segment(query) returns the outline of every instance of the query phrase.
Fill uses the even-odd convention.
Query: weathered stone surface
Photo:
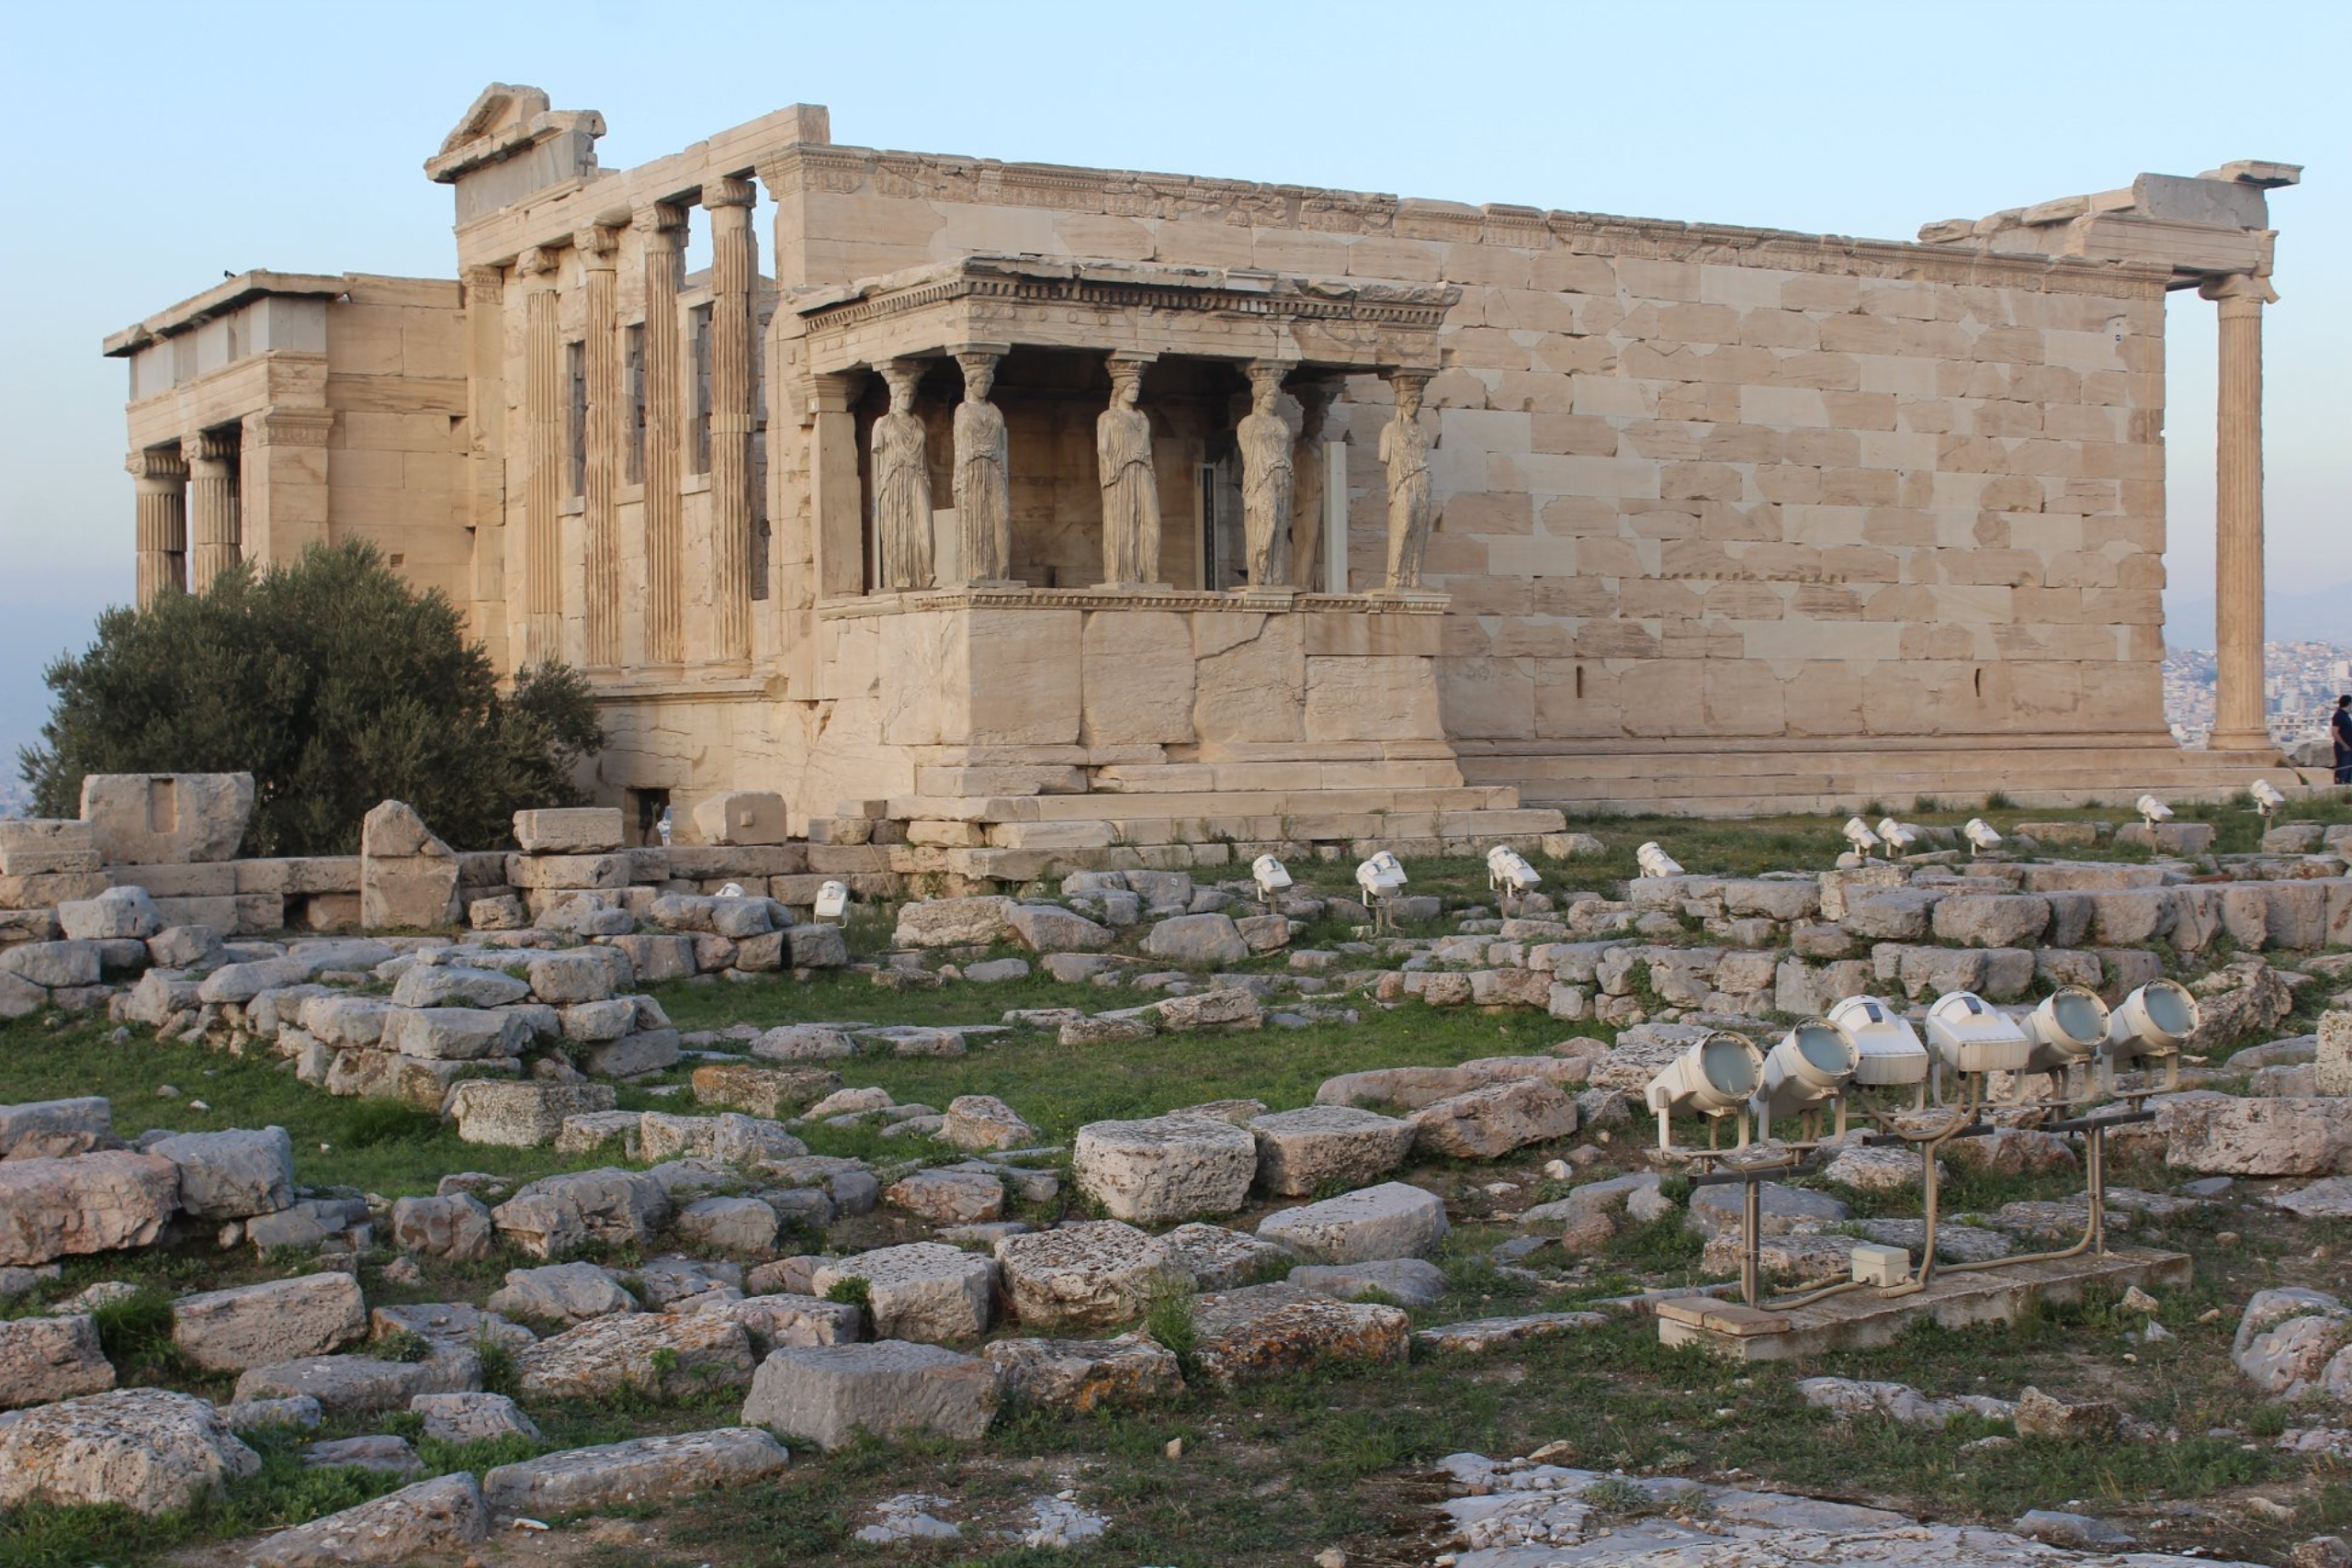
[[[568,1116],[614,1110],[616,1097],[610,1085],[514,1082],[471,1079],[457,1084],[450,1092],[446,1112],[457,1122],[461,1141],[511,1147],[551,1145]]]
[[[1849,1206],[1830,1195],[1774,1182],[1764,1182],[1758,1188],[1762,1235],[1778,1235],[1806,1230],[1816,1231],[1849,1218]],[[1741,1225],[1745,1193],[1739,1185],[1726,1184],[1698,1189],[1689,1201],[1688,1220],[1692,1231],[1710,1236],[1735,1231]]]
[[[783,1292],[750,1296],[701,1309],[741,1325],[750,1337],[755,1353],[763,1356],[775,1348],[851,1343],[862,1338],[862,1313],[854,1303],[831,1302],[807,1294]]]
[[[1159,1030],[1180,1032],[1210,1028],[1258,1029],[1262,1023],[1262,1009],[1254,992],[1240,987],[1218,986],[1209,989],[1167,998],[1152,1006],[1149,1012]]]
[[[1316,1262],[1340,1264],[1425,1256],[1440,1247],[1450,1229],[1442,1201],[1433,1194],[1404,1183],[1389,1182],[1273,1213],[1261,1223],[1258,1235]]]
[[[987,1151],[1029,1147],[1038,1143],[1038,1132],[1002,1100],[988,1095],[962,1095],[950,1100],[941,1135],[942,1141],[966,1150]]]
[[[326,1354],[360,1337],[368,1327],[365,1302],[358,1281],[348,1273],[329,1271],[185,1296],[174,1303],[173,1341],[195,1366],[209,1371],[242,1371],[248,1368]]]
[[[399,1564],[430,1553],[460,1552],[487,1538],[491,1519],[480,1486],[471,1473],[462,1472],[424,1481],[361,1505],[277,1532],[246,1552],[246,1560],[257,1568],[320,1568],[334,1563]]]
[[[1093,1122],[1080,1128],[1075,1143],[1074,1168],[1079,1187],[1114,1218],[1142,1224],[1154,1224],[1236,1212],[1243,1206],[1257,1167],[1257,1141],[1249,1130],[1222,1122],[1185,1116],[1169,1116],[1141,1121]]]
[[[102,950],[96,942],[59,941],[26,942],[0,949],[0,972],[51,990],[93,986],[101,979]]]
[[[672,1202],[669,1192],[656,1174],[605,1168],[555,1175],[528,1184],[492,1213],[496,1229],[536,1256],[553,1258],[592,1240],[613,1246],[642,1246],[669,1217]]]
[[[822,1264],[812,1274],[812,1293],[829,1296],[837,1283],[853,1279],[865,1281],[868,1294],[867,1306],[877,1338],[940,1343],[975,1339],[986,1332],[991,1317],[996,1271],[993,1261],[940,1243],[916,1243],[881,1248]]]
[[[838,1089],[842,1084],[839,1073],[820,1068],[772,1068],[726,1063],[713,1063],[695,1067],[691,1078],[692,1091],[697,1104],[735,1110],[771,1118],[792,1113]]]
[[[209,1220],[240,1219],[283,1210],[292,1204],[294,1174],[290,1136],[283,1127],[175,1134],[148,1145],[148,1152],[167,1158],[179,1169],[179,1208],[192,1218]]]
[[[1433,1305],[1446,1292],[1446,1279],[1442,1269],[1420,1258],[1399,1257],[1355,1264],[1335,1265],[1304,1265],[1290,1270],[1287,1282],[1301,1289],[1342,1300],[1356,1301],[1375,1293],[1387,1298],[1391,1303],[1410,1309]]]
[[[862,1430],[885,1438],[926,1433],[970,1442],[986,1434],[998,1400],[998,1374],[990,1362],[931,1345],[887,1339],[876,1343],[778,1349],[760,1364],[741,1419],[830,1449],[841,1447]]]
[[[789,1463],[789,1452],[768,1433],[748,1427],[653,1437],[555,1453],[491,1470],[482,1479],[484,1497],[500,1516],[540,1517],[657,1502],[703,1492],[748,1487],[778,1475]]]
[[[40,1404],[113,1389],[116,1374],[103,1349],[93,1316],[79,1314],[0,1319],[0,1409]]]
[[[1395,1307],[1344,1303],[1286,1284],[1269,1284],[1204,1295],[1194,1301],[1195,1355],[1202,1372],[1213,1381],[1227,1383],[1296,1371],[1319,1362],[1387,1365],[1403,1361],[1408,1353],[1408,1317]]]
[[[855,1055],[854,1043],[845,1032],[818,1024],[794,1024],[767,1030],[750,1044],[752,1055],[770,1060],[791,1061],[817,1061],[839,1059]]]
[[[1003,1182],[994,1176],[982,1172],[933,1169],[914,1172],[886,1190],[884,1201],[918,1217],[943,1225],[986,1224],[1003,1218],[1006,1195]]]
[[[621,810],[611,807],[566,807],[516,811],[512,821],[516,844],[525,854],[600,854],[620,850],[626,841]]]
[[[591,1398],[630,1388],[657,1397],[675,1398],[700,1389],[739,1385],[751,1376],[754,1364],[748,1337],[741,1325],[712,1314],[616,1314],[594,1318],[523,1348],[515,1356],[516,1387],[527,1398]]]
[[[36,1266],[62,1258],[151,1245],[177,1208],[179,1168],[162,1156],[121,1151],[101,1151],[67,1157],[0,1160],[0,1265]]]
[[[944,946],[985,946],[1010,940],[1014,930],[1012,920],[1012,899],[998,897],[978,897],[911,902],[901,907],[891,945],[900,948],[926,948]]]
[[[2115,1438],[2121,1423],[2121,1411],[2109,1400],[2066,1400],[2029,1386],[2019,1393],[2013,1417],[2018,1436],[2065,1441],[2110,1440]]]
[[[1413,1123],[1350,1106],[1317,1105],[1256,1117],[1247,1124],[1258,1143],[1257,1186],[1275,1196],[1306,1196],[1333,1184],[1357,1186],[1373,1181],[1399,1167],[1409,1152],[1418,1131]]]
[[[470,1443],[514,1436],[536,1438],[541,1435],[533,1421],[511,1397],[494,1393],[461,1392],[417,1395],[410,1404],[410,1412],[423,1417],[423,1437],[452,1443]]]
[[[1416,1342],[1429,1348],[1479,1355],[1521,1344],[1529,1340],[1598,1327],[1610,1321],[1607,1314],[1592,1312],[1544,1313],[1458,1322],[1419,1330],[1413,1336]]]
[[[229,1482],[258,1472],[260,1458],[237,1439],[213,1405],[204,1400],[158,1388],[107,1392],[40,1406],[0,1425],[0,1508],[38,1502],[62,1506],[113,1504],[149,1517],[188,1507]]]
[[[251,773],[89,774],[83,780],[80,817],[87,825],[101,860],[107,865],[155,866],[217,863],[234,859],[251,814],[255,790]]]
[[[322,1423],[322,1413],[317,1400],[305,1396],[280,1399],[273,1398],[220,1405],[219,1412],[233,1431],[241,1433],[282,1427],[303,1430],[316,1429]]]
[[[101,1096],[0,1105],[0,1160],[68,1156],[112,1145],[111,1101]]]
[[[1157,923],[1144,939],[1143,951],[1156,958],[1189,968],[1217,968],[1239,963],[1250,957],[1250,950],[1229,916],[1219,913],[1178,916]]]
[[[508,1317],[570,1325],[613,1314],[637,1312],[639,1303],[614,1275],[598,1265],[582,1261],[507,1271],[502,1288],[488,1298],[487,1309]]]
[[[493,1243],[492,1212],[474,1196],[457,1192],[447,1196],[401,1198],[394,1202],[390,1216],[390,1241],[401,1252],[463,1262],[479,1261],[489,1258]]]
[[[1426,1152],[1457,1158],[1493,1159],[1526,1145],[1570,1135],[1577,1128],[1576,1103],[1554,1086],[1537,1079],[1522,1079],[1476,1089],[1421,1107],[1408,1118],[1416,1129],[1415,1147]]]
[[[459,923],[459,864],[456,855],[405,803],[388,800],[370,810],[362,825],[360,883],[360,919],[363,929],[369,931],[444,928]]]
[[[96,874],[100,870],[101,857],[91,824],[77,818],[21,818],[0,819],[0,875],[20,878],[54,875]]]
[[[1182,1368],[1176,1355],[1150,1340],[1134,1335],[1106,1340],[998,1339],[983,1347],[981,1356],[997,1371],[1005,1402],[1086,1413],[1097,1408],[1136,1404],[1173,1394],[1182,1388]]]
[[[1037,954],[1102,952],[1112,945],[1115,934],[1111,929],[1075,912],[1049,905],[1016,905],[1008,911],[1007,919],[1016,939]]]
[[[247,1369],[238,1379],[232,1396],[239,1403],[275,1398],[311,1397],[330,1415],[356,1415],[404,1408],[417,1393],[455,1391],[480,1386],[480,1358],[469,1350],[444,1348],[424,1362],[388,1361],[358,1354],[316,1356]]]
[[[68,900],[59,903],[56,915],[64,938],[71,941],[146,940],[162,929],[162,922],[156,906],[144,888],[135,886],[115,886],[88,900]]]
[[[1000,1238],[993,1247],[1012,1314],[1029,1327],[1113,1326],[1140,1318],[1155,1292],[1164,1289],[1190,1290],[1192,1279],[1157,1241],[1134,1226],[1116,1221],[1075,1224]]]
[[[2204,1174],[2267,1177],[2327,1175],[2352,1166],[2352,1099],[2333,1097],[2247,1099],[2196,1091],[2160,1098],[2152,1106],[2158,1113],[2157,1128],[2165,1139],[2165,1160],[2173,1168]]]
[[[748,1197],[713,1196],[693,1201],[679,1211],[673,1223],[679,1236],[688,1243],[737,1256],[765,1257],[775,1249],[779,1222],[775,1209],[759,1200]]]
[[[2248,1302],[2233,1337],[2231,1356],[2236,1369],[2264,1393],[2293,1397],[2327,1375],[2336,1356],[2352,1339],[2352,1314],[2336,1296],[2301,1286],[2256,1291]]]
[[[1985,948],[2030,946],[2040,939],[2052,919],[2049,900],[2037,895],[1956,894],[1936,903],[1930,929],[1940,942]]]

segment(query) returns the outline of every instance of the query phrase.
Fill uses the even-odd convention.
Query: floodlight
[[[2176,1056],[2201,1023],[2201,1010],[2195,997],[2177,982],[2159,978],[2133,991],[2111,1013],[2106,1036],[2107,1058],[2111,1066],[2145,1056]]]
[[[1862,818],[1858,816],[1849,818],[1842,830],[1845,838],[1858,855],[1867,857],[1871,852],[1880,847],[1882,841]]]
[[[1524,857],[1510,846],[1498,844],[1490,849],[1487,856],[1490,885],[1507,912],[1513,898],[1521,898],[1542,882],[1541,874]]]
[[[2060,1075],[2093,1058],[2107,1037],[2110,1016],[2107,1004],[2094,993],[2078,986],[2061,987],[2023,1019],[2022,1026],[2030,1044],[2025,1070]]]
[[[1293,880],[1283,862],[1271,852],[1257,856],[1252,864],[1252,876],[1261,900],[1272,911],[1276,891],[1293,886]]]
[[[1962,832],[1972,847],[1972,855],[1998,848],[2003,841],[2003,836],[1982,818],[1972,818],[1963,826]]]
[[[1842,1091],[1860,1066],[1860,1052],[1849,1035],[1824,1020],[1798,1023],[1766,1056],[1761,1080],[1749,1103],[1758,1122],[1759,1136],[1769,1137],[1772,1117],[1810,1110],[1834,1098],[1841,1100],[1839,1119],[1842,1124]]]
[[[2170,807],[2152,794],[2143,794],[2135,804],[2135,808],[2148,826],[2152,829],[2172,818],[2174,813]]]
[[[2284,794],[2266,779],[2258,778],[2251,787],[2250,792],[2258,813],[2267,819],[2273,816],[2287,801]]]
[[[1857,1063],[1852,1080],[1858,1086],[1875,1088],[1923,1084],[1928,1075],[1929,1055],[1908,1021],[1888,1003],[1875,997],[1860,996],[1843,999],[1830,1009],[1826,1021],[1844,1033],[1857,1049]]]
[[[1645,1091],[1646,1103],[1658,1118],[1661,1150],[1670,1148],[1669,1125],[1672,1111],[1684,1109],[1713,1119],[1740,1114],[1740,1145],[1747,1142],[1747,1129],[1743,1112],[1761,1081],[1765,1065],[1762,1053],[1747,1038],[1724,1032],[1713,1032],[1697,1042],[1652,1079]]]
[[[729,881],[722,886],[717,892],[716,897],[739,899],[745,897],[745,890],[740,883]]]
[[[1637,864],[1642,875],[1653,878],[1668,878],[1683,875],[1683,867],[1664,851],[1654,841],[1643,843],[1637,851]]]
[[[1394,925],[1393,901],[1408,877],[1391,852],[1382,851],[1359,864],[1355,878],[1374,918],[1374,930]]]
[[[818,919],[838,919],[844,917],[850,901],[850,892],[844,882],[832,878],[821,884],[814,902],[813,913]]]
[[[2024,1029],[2014,1020],[1992,1008],[1973,992],[1957,991],[1942,996],[1929,1007],[1926,1018],[1928,1039],[1938,1066],[1958,1076],[2024,1069],[2032,1045]]]
[[[1918,836],[1916,830],[1889,816],[1883,818],[1877,825],[1877,832],[1894,853],[1907,852],[1917,841]]]

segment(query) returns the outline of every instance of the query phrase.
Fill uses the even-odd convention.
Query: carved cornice
[[[246,416],[243,425],[245,442],[255,446],[323,447],[329,445],[334,423],[334,413],[325,410],[269,409]]]

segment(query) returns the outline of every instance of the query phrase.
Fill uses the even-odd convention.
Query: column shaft
[[[126,466],[134,477],[136,496],[136,604],[143,610],[165,591],[185,591],[187,585],[187,541],[186,510],[186,467],[175,455],[151,450],[132,454]]]
[[[560,654],[561,607],[560,514],[564,406],[555,253],[537,248],[526,252],[517,266],[526,280],[524,413],[528,440],[528,463],[525,492],[526,658],[533,662],[556,658]]]
[[[192,536],[189,567],[191,587],[200,592],[239,561],[240,555],[232,462],[239,442],[233,430],[198,433],[183,440],[182,446],[188,471],[188,522]]]
[[[2219,322],[2216,547],[2217,643],[2216,722],[2209,744],[2216,750],[2267,750],[2272,749],[2266,718],[2264,519],[2263,507],[2261,325],[2267,284],[2257,278],[2237,276],[2204,289],[2216,301]]]
[[[582,231],[574,242],[583,263],[584,344],[586,403],[582,497],[586,540],[584,626],[586,663],[594,668],[617,666],[622,660],[621,571],[616,497],[620,452],[621,344],[616,322],[617,239],[612,228],[597,227]]]
[[[656,206],[638,214],[636,223],[643,237],[645,431],[642,518],[646,535],[646,658],[655,663],[676,663],[684,660],[683,528],[680,486],[683,408],[682,359],[677,302],[681,283],[684,216],[674,207]]]
[[[721,660],[748,660],[752,651],[751,612],[754,514],[751,491],[754,382],[752,294],[756,265],[750,209],[755,189],[748,180],[729,178],[705,186],[702,202],[712,212],[712,271],[711,380],[712,656]]]

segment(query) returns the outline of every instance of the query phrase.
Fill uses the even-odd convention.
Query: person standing
[[[2331,719],[2331,729],[2334,745],[2334,782],[2338,785],[2352,784],[2352,694],[2341,695]]]

